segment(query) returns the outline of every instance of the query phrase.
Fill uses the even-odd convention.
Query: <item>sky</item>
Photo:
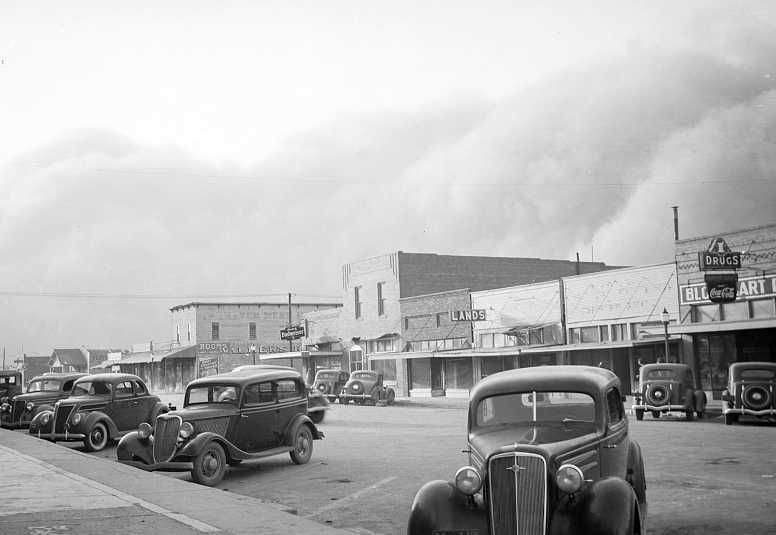
[[[137,343],[172,339],[169,307],[198,299],[285,302],[288,291],[297,302],[341,299],[339,270],[346,263],[396,251],[473,255],[595,260],[614,265],[642,265],[673,261],[673,206],[678,206],[681,238],[776,223],[776,4],[769,1],[522,2],[518,1],[314,1],[142,2],[6,2],[0,4],[0,344],[9,354],[50,354],[52,347],[128,347]]]

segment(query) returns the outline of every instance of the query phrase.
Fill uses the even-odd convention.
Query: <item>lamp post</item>
[[[256,362],[256,345],[251,344],[253,345],[250,346],[250,350],[252,354],[253,363],[255,366]]]
[[[669,353],[669,343],[668,326],[670,319],[670,315],[665,307],[661,315],[661,320],[664,326],[664,334],[665,354],[666,362],[670,362]]]

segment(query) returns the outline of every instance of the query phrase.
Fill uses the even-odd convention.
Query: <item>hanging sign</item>
[[[723,238],[719,237],[711,240],[706,251],[699,252],[699,269],[703,271],[718,270],[733,270],[741,268],[741,252],[732,252]]]
[[[735,301],[737,296],[738,278],[736,273],[730,274],[705,274],[704,278],[706,283],[706,287],[709,300],[716,303],[725,303]]]

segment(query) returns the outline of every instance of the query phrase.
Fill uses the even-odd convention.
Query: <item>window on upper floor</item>
[[[384,282],[378,282],[377,285],[377,296],[378,316],[382,316],[385,315],[385,299],[383,295],[383,290]]]
[[[191,341],[191,325],[189,322],[187,325],[187,340],[190,341]]]
[[[212,322],[211,325],[211,339],[215,341],[219,340],[220,334],[220,327],[218,322]]]
[[[359,287],[354,287],[354,302],[355,318],[357,319],[361,317],[361,307],[362,305],[360,292],[361,288]]]
[[[177,325],[176,323],[176,342],[179,343],[180,343],[180,325]]]
[[[611,341],[622,341],[627,340],[627,325],[624,323],[620,323],[618,324],[612,324],[610,327]]]
[[[256,340],[257,337],[256,324],[255,322],[249,322],[249,339],[252,340]]]

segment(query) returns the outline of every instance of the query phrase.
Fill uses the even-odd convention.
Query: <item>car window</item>
[[[68,380],[63,384],[62,389],[63,391],[68,392],[72,389],[74,381],[75,380]]]
[[[674,378],[675,374],[673,369],[663,369],[657,368],[659,369],[652,369],[647,371],[645,375],[645,380],[665,379],[669,380]]]
[[[148,392],[144,384],[138,381],[133,381],[134,389],[136,395],[146,395]]]
[[[476,410],[476,425],[480,427],[489,427],[507,424],[522,425],[528,425],[533,422],[546,423],[579,423],[592,424],[595,420],[595,403],[591,395],[575,392],[519,392],[493,396],[480,400]]]
[[[376,376],[375,374],[368,372],[355,372],[351,375],[351,379],[362,379],[371,380],[375,378]]]
[[[74,385],[72,393],[73,396],[83,396],[87,395],[91,396],[98,395],[106,395],[110,394],[112,390],[112,386],[110,383],[86,381],[78,382]]]
[[[624,415],[622,400],[619,390],[613,387],[607,394],[607,404],[610,423],[614,424],[622,420]]]
[[[115,397],[118,398],[128,397],[133,395],[132,383],[129,381],[123,381],[125,382],[118,383],[115,388]]]
[[[31,381],[27,388],[27,392],[58,392],[60,389],[60,381],[56,380],[38,380],[34,381]]]
[[[263,382],[249,385],[245,390],[245,404],[250,405],[274,402],[274,397],[272,391],[272,382]]]
[[[7,376],[3,378],[3,382],[7,384],[16,384],[16,377],[14,376]]]
[[[297,382],[293,380],[280,380],[276,382],[277,386],[277,396],[279,401],[280,401],[297,397],[300,397],[301,391]]]
[[[338,376],[338,372],[319,372],[318,374],[318,378],[322,380],[336,380]]]

